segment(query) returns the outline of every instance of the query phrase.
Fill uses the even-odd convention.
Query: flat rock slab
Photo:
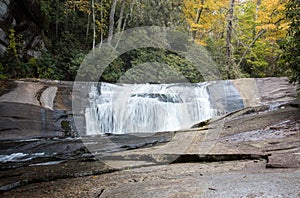
[[[44,182],[26,186],[1,194],[5,197],[102,197],[184,197],[298,197],[300,189],[299,181],[300,177],[300,173],[299,169],[286,169],[274,170],[264,169],[264,161],[234,161],[232,162],[217,162],[205,164],[197,163],[188,163],[165,165],[137,168],[99,175],[78,178],[62,179],[51,182]]]
[[[42,137],[74,137],[76,134],[71,111],[72,82],[38,80],[37,80],[28,80],[12,81],[0,81],[0,140],[9,139],[20,139]]]
[[[22,151],[27,150],[38,152],[46,150],[60,154],[50,159],[37,159],[25,162],[17,168],[7,168],[0,172],[0,188],[4,197],[97,197],[225,197],[259,197],[270,196],[295,197],[299,196],[299,181],[300,173],[299,169],[300,119],[300,109],[296,104],[280,106],[277,110],[271,111],[266,108],[247,108],[211,121],[209,125],[199,128],[183,131],[149,134],[142,137],[132,135],[126,136],[118,136],[112,135],[105,138],[98,137],[74,140],[47,140],[42,144],[34,140],[30,143],[15,144],[8,141],[2,143],[0,149],[9,153],[9,148]],[[2,163],[1,168],[6,168]]]
[[[281,108],[275,111],[270,111],[246,113],[237,112],[233,114],[214,121],[209,126],[202,128],[189,131],[176,132],[171,140],[165,144],[153,147],[122,151],[106,154],[99,158],[104,161],[117,168],[119,163],[123,167],[126,160],[132,159],[132,156],[141,156],[140,159],[148,162],[150,155],[155,163],[171,163],[179,158],[184,158],[186,162],[199,162],[201,158],[204,161],[208,161],[215,156],[224,156],[224,161],[230,160],[230,156],[240,156],[240,160],[249,155],[268,156],[273,159],[273,155],[285,154],[295,158],[294,166],[289,165],[288,167],[298,167],[298,157],[300,142],[300,109],[292,107],[288,105]],[[126,164],[128,165],[132,164],[132,160]],[[281,163],[288,163],[284,160],[281,160]],[[204,156],[208,157],[190,157],[193,156]],[[125,161],[121,163],[118,161]],[[221,162],[221,157],[219,157]]]

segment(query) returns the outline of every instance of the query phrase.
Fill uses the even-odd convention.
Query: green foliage
[[[1,62],[0,64],[0,80],[7,79],[8,77],[5,73],[4,67],[3,66]]]
[[[22,62],[21,64],[18,54],[18,41],[16,36],[15,35],[15,31],[14,29],[10,29],[8,34],[9,36],[9,43],[6,54],[5,55],[6,58],[1,61],[3,69],[3,72],[7,74],[6,76],[9,78],[14,78],[21,75],[25,69],[21,67]]]
[[[61,121],[61,128],[66,132],[70,132],[71,130],[70,122],[66,120],[62,120],[64,121]]]
[[[130,65],[126,65],[129,70],[130,79],[127,75],[127,80],[134,82],[138,82],[144,80],[149,81],[149,80],[157,83],[158,81],[167,83],[174,82],[198,82],[203,80],[201,73],[197,70],[193,64],[185,58],[178,55],[172,52],[161,49],[147,48],[142,49],[134,50],[122,56],[127,58],[127,63],[130,62]],[[138,77],[140,79],[134,79]]]
[[[171,27],[175,28],[184,29],[185,20],[182,16],[182,7],[183,5],[181,0],[166,0],[162,1],[144,0],[135,1],[135,5],[130,17],[129,27],[136,27],[154,25],[158,26]]]
[[[31,58],[27,56],[21,56],[22,46],[20,41],[22,36],[13,29],[8,32],[9,38],[8,52],[0,64],[0,78],[15,78],[30,77],[65,80],[74,80],[78,70],[84,59],[85,68],[79,73],[80,79],[99,80],[95,74],[102,74],[100,81],[117,82],[121,80],[125,82],[139,82],[148,81],[165,82],[180,81],[197,82],[205,80],[213,80],[219,75],[215,68],[219,70],[222,76],[256,77],[277,76],[289,74],[295,80],[299,80],[300,60],[300,34],[299,27],[300,5],[299,0],[289,0],[286,6],[287,19],[290,23],[288,38],[286,35],[288,25],[282,15],[285,1],[275,0],[257,1],[245,0],[235,4],[233,24],[233,31],[231,41],[231,51],[230,62],[226,56],[226,26],[229,1],[225,0],[218,1],[174,0],[159,1],[145,0],[124,1],[124,13],[121,19],[122,0],[118,1],[114,18],[114,33],[120,31],[119,18],[121,22],[121,29],[125,29],[153,25],[170,27],[185,31],[190,31],[190,36],[205,47],[192,47],[188,54],[178,54],[166,50],[150,48],[136,49],[116,57],[111,53],[111,49],[102,49],[101,59],[94,57],[85,57],[91,48],[93,39],[92,9],[91,1],[85,0],[74,1],[70,0],[38,0],[43,16],[43,31],[48,39],[47,46],[47,51],[43,52],[40,58]],[[95,17],[96,33],[95,38],[97,43],[108,35],[109,17],[112,0],[95,1]],[[130,43],[143,42],[157,42],[147,38],[147,32],[142,32]],[[267,29],[256,41],[255,38],[261,29]],[[197,15],[201,13],[199,20],[197,22]],[[110,65],[104,69],[106,63]]]
[[[157,83],[162,82],[166,83],[175,82],[198,82],[204,80],[200,72],[191,61],[175,53],[161,49],[151,48],[142,48],[133,50],[123,54],[120,56],[116,56],[112,54],[110,48],[102,49],[100,51],[96,50],[95,55],[91,54],[84,59],[83,66],[78,74],[81,80],[88,80],[97,81],[101,74],[100,82],[101,81],[131,83],[140,83],[144,82]],[[104,65],[108,65],[106,69]]]
[[[117,58],[106,68],[101,76],[101,81],[112,82],[117,82],[120,77],[121,77],[123,73],[122,68],[123,70],[124,64],[125,64],[121,58]]]
[[[187,20],[191,37],[195,42],[205,46],[211,53],[214,59],[220,66],[220,70],[223,78],[252,77],[281,76],[285,74],[280,64],[282,62],[280,58],[283,51],[280,47],[279,43],[286,38],[288,23],[284,17],[284,10],[286,1],[276,0],[270,0],[256,1],[250,0],[236,1],[232,4],[228,4],[233,1],[223,0],[216,1],[204,0],[200,1],[194,0],[184,0],[184,16]],[[229,16],[228,11],[231,5],[233,5],[233,17]]]
[[[288,31],[289,34],[287,38],[285,43],[283,45],[284,50],[285,48],[285,52],[283,57],[286,62],[287,69],[290,74],[293,81],[297,81],[300,82],[300,1],[298,0],[289,0],[287,5],[286,8],[286,15],[287,19],[291,22],[290,27]]]
[[[218,68],[220,72],[220,76],[226,76],[227,71],[225,71],[226,59],[225,53],[222,52],[222,48],[220,47],[220,43],[219,43],[216,41],[211,37],[209,37],[206,41],[207,44],[206,49],[208,50],[209,54],[217,65],[217,69]]]
[[[62,79],[63,77],[63,72],[58,68],[56,66],[58,62],[59,61],[55,58],[53,58],[51,54],[45,52],[42,57],[43,58],[39,59],[39,65],[37,69],[37,72],[38,78],[53,79]]]
[[[8,53],[9,53],[14,56],[15,56],[16,59],[18,59],[17,50],[17,43],[15,35],[15,31],[14,29],[10,29],[9,34],[9,40]]]

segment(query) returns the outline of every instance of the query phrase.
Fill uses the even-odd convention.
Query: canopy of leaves
[[[44,26],[42,30],[49,40],[46,50],[39,59],[31,58],[24,60],[18,55],[22,49],[21,39],[16,36],[13,29],[9,34],[9,46],[7,55],[0,65],[0,78],[10,78],[31,77],[66,80],[74,80],[80,65],[90,50],[101,46],[105,39],[110,36],[110,32],[114,34],[131,28],[154,25],[173,28],[187,33],[191,42],[205,47],[217,64],[223,78],[232,77],[260,77],[289,75],[295,80],[299,80],[300,33],[299,28],[300,4],[299,0],[169,0],[163,1],[141,0],[37,0],[43,13]],[[173,82],[167,77],[177,72],[183,75],[176,80],[195,82],[205,80],[193,63],[181,55],[166,50],[151,48],[143,48],[130,51],[115,58],[105,70],[100,80],[111,82],[118,82],[123,75],[122,81],[141,82],[144,77],[151,79],[156,75],[157,81],[162,82]],[[207,68],[214,62],[198,60]],[[149,65],[150,62],[154,70],[141,74]],[[230,5],[233,1],[233,16],[229,16]],[[164,70],[159,68],[159,64],[168,65],[168,69]],[[202,54],[189,54],[195,58]],[[225,53],[229,50],[230,54]],[[203,53],[200,49],[199,53]]]
[[[214,1],[212,0],[203,0],[199,1],[193,0],[184,0],[184,15],[187,19],[189,26],[189,31],[192,39],[198,43],[207,46],[211,51],[215,59],[220,65],[220,69],[224,73],[236,73],[228,76],[243,77],[261,77],[286,75],[285,69],[280,66],[282,62],[281,56],[284,50],[280,47],[281,43],[285,40],[289,26],[289,21],[285,19],[285,7],[287,2],[284,0],[241,0],[234,1],[234,8],[233,17],[230,21],[233,25],[230,37],[230,57],[225,57],[226,41],[228,34],[228,12],[230,4],[229,0]],[[226,64],[233,64],[233,66],[226,66]],[[230,61],[226,61],[226,58],[230,58]]]
[[[285,51],[284,58],[288,67],[288,71],[292,77],[292,80],[300,82],[300,1],[298,0],[290,0],[287,5],[286,8],[286,16],[288,21],[290,22],[290,26],[288,30],[288,36],[284,43],[283,47]]]

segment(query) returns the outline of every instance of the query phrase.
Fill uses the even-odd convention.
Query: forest
[[[26,35],[16,26],[5,26],[4,22],[0,22],[1,27],[8,36],[7,49],[0,62],[0,79],[37,78],[63,80],[74,80],[81,63],[90,50],[100,47],[103,42],[109,42],[112,35],[137,27],[150,26],[168,27],[187,34],[189,41],[205,48],[216,63],[222,79],[231,79],[249,77],[289,76],[292,81],[300,81],[300,0],[294,0],[167,0],[163,1],[143,0],[35,0],[35,4],[41,15],[41,31],[45,46],[39,55],[23,56],[21,54],[24,47],[22,40]],[[178,70],[191,82],[198,82],[204,80],[190,61],[178,54],[164,49],[157,49],[149,47],[133,50],[121,55],[114,60],[104,72],[100,80],[108,82],[117,82],[120,77],[135,65],[145,62],[162,62]]]

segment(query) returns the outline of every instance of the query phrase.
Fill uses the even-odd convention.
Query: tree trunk
[[[120,28],[120,32],[119,30],[117,31],[122,33],[120,35],[115,46],[114,47],[115,50],[118,46],[121,38],[123,34],[123,32],[125,29],[127,21],[130,15],[132,14],[134,5],[134,3],[136,2],[132,1],[130,3],[130,12],[126,14],[125,18],[124,19],[123,26],[118,27],[118,29]],[[121,8],[121,9],[125,9],[123,8],[125,7]],[[123,0],[123,4],[124,2],[124,0]],[[120,24],[119,22],[118,26]],[[122,17],[123,19],[123,16]]]
[[[95,52],[95,45],[96,33],[95,14],[95,0],[92,0],[92,15],[93,29],[93,45],[92,43],[93,55]]]
[[[56,7],[57,5],[56,12],[56,20],[55,24],[56,22],[55,27],[56,25],[55,30],[56,30],[55,33],[56,37],[58,37],[59,21],[59,0],[56,0]]]
[[[113,34],[114,27],[114,23],[115,17],[114,19],[116,9],[117,1],[119,0],[113,0],[112,6],[110,11],[109,24],[108,40],[108,44],[111,44],[111,42]]]
[[[102,27],[103,20],[103,0],[100,1],[101,6],[100,15],[100,21],[101,25]],[[99,48],[101,48],[103,43],[103,26],[102,28],[101,26],[100,33],[100,41]]]
[[[88,13],[88,18],[86,32],[86,43],[88,40],[89,33],[90,21],[90,13]]]
[[[226,43],[226,68],[227,78],[229,78],[231,77],[229,73],[230,73],[231,66],[233,63],[231,53],[232,55],[231,47],[232,43],[231,45],[232,30],[233,26],[234,12],[234,6],[235,0],[230,0],[230,6],[229,8],[227,20],[228,20],[227,28]]]
[[[196,23],[194,24],[198,24],[200,21],[201,16],[203,9],[203,7],[199,8],[197,11],[197,13],[196,18],[194,22]],[[193,30],[192,33],[192,37],[194,41],[196,38],[197,30]],[[204,5],[204,0],[201,0],[202,7]]]
[[[123,18],[125,5],[125,0],[122,0],[121,10],[120,11],[120,15],[118,20],[117,31],[118,33],[121,32]]]
[[[237,63],[237,68],[239,68],[239,67],[247,54],[255,43],[266,31],[266,29],[262,29],[257,35],[248,47],[244,52],[238,64]]]

